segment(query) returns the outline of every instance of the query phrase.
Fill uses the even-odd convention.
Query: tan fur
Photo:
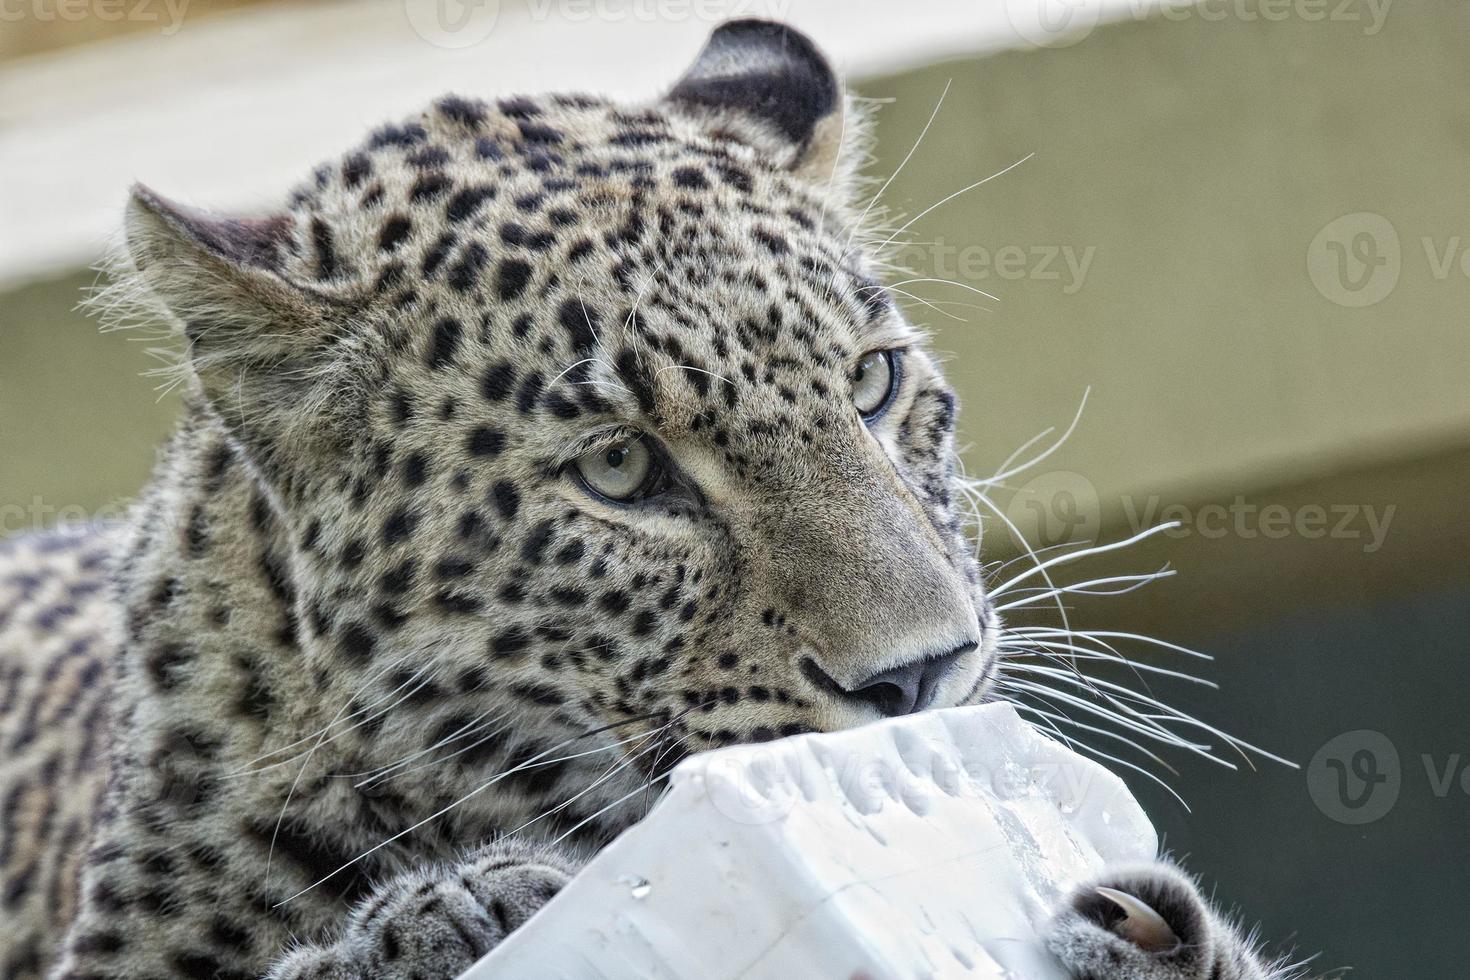
[[[78,906],[78,872],[101,793],[109,738],[108,697],[117,611],[106,577],[105,560],[119,535],[81,530],[64,536],[36,535],[0,543],[0,922],[0,977],[17,980],[39,977]]]

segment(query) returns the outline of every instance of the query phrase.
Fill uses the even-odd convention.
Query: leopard
[[[245,217],[210,212],[135,186],[108,303],[166,325],[177,339],[182,418],[125,521],[27,534],[0,543],[0,972],[6,978],[451,978],[464,971],[535,914],[607,843],[645,814],[662,780],[690,754],[996,699],[1000,621],[965,517],[956,444],[957,402],[926,336],[897,302],[860,206],[870,115],[809,37],[781,23],[743,19],[718,25],[687,71],[656,98],[623,101],[585,94],[441,98],[316,169],[276,209]],[[1109,870],[1062,900],[1044,942],[1074,978],[1265,980],[1287,974],[1174,863]]]

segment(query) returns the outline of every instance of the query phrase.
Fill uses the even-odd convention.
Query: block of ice
[[[460,980],[755,980],[964,977],[1062,980],[1062,972],[1037,942],[1038,928],[1066,889],[1110,863],[1151,859],[1157,847],[1153,828],[1119,778],[1035,731],[1006,703],[922,713],[857,729],[729,748],[692,757],[674,770],[668,792],[647,818],[615,840],[542,911],[468,972]]]

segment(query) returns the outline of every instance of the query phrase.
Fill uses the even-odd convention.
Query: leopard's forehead
[[[499,303],[549,291],[581,267],[605,266],[624,288],[634,287],[638,267],[657,259],[700,258],[706,282],[738,278],[719,261],[746,252],[781,257],[796,249],[798,265],[811,275],[862,272],[845,226],[814,188],[760,157],[754,147],[661,106],[631,109],[589,97],[555,96],[485,102],[451,96],[441,99],[413,121],[383,127],[338,161],[321,166],[290,201],[299,220],[293,260],[301,277],[324,283],[356,278],[401,303],[405,282],[440,285],[451,294]],[[723,230],[720,243],[698,240],[700,228]]]
[[[450,96],[406,123],[383,127],[340,160],[320,168],[292,200],[296,231],[287,269],[294,279],[345,292],[371,312],[387,355],[373,357],[382,379],[420,391],[443,384],[441,370],[478,373],[482,387],[503,386],[509,399],[544,408],[561,421],[596,413],[654,416],[667,428],[687,431],[707,423],[711,401],[732,412],[744,393],[764,388],[766,396],[742,401],[743,427],[722,433],[720,442],[792,428],[790,414],[821,412],[874,331],[903,329],[852,240],[849,215],[831,207],[818,188],[766,160],[750,144],[659,106],[630,108],[579,95],[480,101]]]

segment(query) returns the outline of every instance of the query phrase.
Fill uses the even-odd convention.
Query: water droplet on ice
[[[617,879],[619,883],[628,886],[631,897],[635,899],[644,899],[651,891],[651,883],[646,879],[636,875],[624,874]]]

